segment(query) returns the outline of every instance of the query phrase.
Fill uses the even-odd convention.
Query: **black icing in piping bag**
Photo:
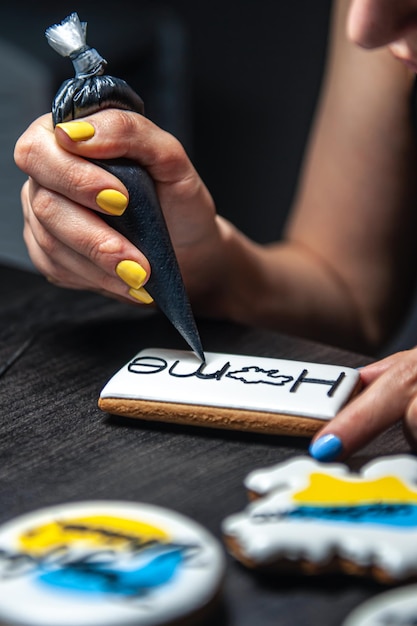
[[[120,179],[129,191],[129,204],[122,216],[100,215],[106,222],[128,239],[148,258],[151,266],[151,274],[145,288],[163,312],[197,355],[204,361],[204,354],[198,331],[166,224],[152,180],[147,171],[131,160],[121,159],[93,161]],[[77,14],[73,13],[60,23],[49,27],[45,33],[49,44],[60,54],[71,59],[76,76],[63,82],[52,103],[52,113],[54,125],[89,115],[103,109],[114,108],[133,111],[144,115],[143,101],[124,80],[104,74],[107,63],[96,50],[86,45],[86,22],[80,22]]]

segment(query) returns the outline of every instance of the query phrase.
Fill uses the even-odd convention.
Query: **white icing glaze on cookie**
[[[376,566],[395,579],[401,580],[417,573],[417,459],[404,455],[383,458],[364,467],[360,474],[342,472],[339,466],[328,466],[309,459],[296,459],[289,463],[264,471],[269,480],[270,492],[246,507],[246,511],[227,517],[223,524],[223,533],[237,542],[243,554],[257,565],[274,562],[282,558],[295,560],[305,559],[319,566],[324,566],[337,556],[364,567]],[[256,475],[246,482],[254,489],[258,484]]]
[[[408,585],[408,586],[382,593],[365,602],[352,612],[344,622],[342,626],[415,626],[417,623],[417,585]]]
[[[102,501],[62,505],[38,511],[15,519],[0,527],[0,622],[29,626],[91,626],[160,625],[187,616],[209,604],[221,586],[225,564],[223,551],[217,541],[204,529],[193,521],[169,510],[144,504]]]
[[[139,353],[108,381],[100,394],[100,398],[114,398],[221,407],[311,417],[324,420],[332,419],[349,398],[359,382],[359,371],[346,367],[260,357],[206,352],[206,363],[202,364],[192,352],[151,348]]]
[[[316,461],[309,457],[299,457],[277,465],[252,471],[244,480],[244,484],[247,490],[260,495],[264,495],[275,489],[283,488],[287,487],[296,490],[306,487],[308,484],[310,472],[315,470],[317,466]],[[350,470],[344,464],[327,464],[326,466],[328,471],[331,475],[338,476],[346,475]]]
[[[378,478],[387,475],[387,459],[389,463],[389,471],[390,475],[394,475],[401,478],[409,484],[417,485],[417,458],[410,455],[397,455],[395,456],[378,458],[366,464],[361,471],[361,475],[367,478]]]

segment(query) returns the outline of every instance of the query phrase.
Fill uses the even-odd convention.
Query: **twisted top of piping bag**
[[[44,32],[48,42],[54,50],[58,52],[61,56],[68,57],[72,60],[77,78],[84,78],[103,74],[107,64],[106,60],[93,48],[89,47],[86,42],[87,23],[80,21],[78,14],[74,12],[67,17],[59,24],[52,25]]]
[[[143,101],[133,89],[122,79],[104,74],[107,62],[96,50],[87,45],[86,40],[87,23],[80,21],[77,13],[72,13],[59,24],[55,24],[46,29],[45,35],[50,46],[63,57],[68,57],[72,62],[75,72],[75,77],[64,81],[53,100],[52,111],[54,125],[94,113],[105,108],[116,108],[133,111],[144,115],[144,106]]]

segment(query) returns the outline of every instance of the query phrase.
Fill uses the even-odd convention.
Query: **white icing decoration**
[[[342,626],[415,626],[417,623],[417,585],[410,585],[398,589],[392,590],[379,594],[362,604],[352,612],[344,622]]]
[[[206,352],[206,365],[202,364],[192,352],[152,348],[143,350],[110,379],[100,394],[100,398],[119,398],[220,407],[312,417],[324,420],[332,419],[349,398],[357,385],[359,378],[358,370],[347,367],[261,357]]]
[[[17,518],[0,527],[0,621],[27,626],[153,626],[183,618],[208,604],[217,593],[224,575],[225,563],[223,550],[211,534],[195,522],[170,510],[145,504],[107,501],[96,501],[62,505],[40,510]],[[21,542],[22,536],[29,531],[37,530],[52,522],[57,522],[56,528],[72,529],[86,528],[88,543],[70,537],[59,552],[43,550],[37,557],[35,548]],[[78,562],[85,557],[94,574],[84,578],[78,573],[84,569],[75,569],[77,585],[80,579],[83,586],[74,588],[72,577],[61,579],[68,574],[68,563]],[[144,530],[142,545],[137,538],[140,534],[123,525],[125,520],[151,528],[151,532]],[[122,519],[120,526],[97,522],[90,525],[80,522],[86,518],[102,520],[103,516]],[[116,572],[117,585],[114,577],[100,576],[103,571]],[[12,559],[17,552],[24,557],[17,562]],[[171,555],[182,554],[182,559],[174,562]],[[97,573],[99,583],[97,587],[94,577]],[[53,539],[47,538],[53,548]]]
[[[254,470],[245,478],[244,483],[246,489],[260,495],[264,495],[272,490],[282,488],[290,488],[294,490],[299,490],[307,486],[309,477],[309,473],[317,468],[317,462],[309,457],[299,457],[271,467]],[[342,476],[347,474],[349,470],[344,464],[327,464],[326,467],[329,474],[337,476]]]
[[[389,468],[389,473],[402,478],[410,484],[417,484],[417,458],[410,455],[396,455],[388,458],[384,457],[373,460],[364,466],[361,471],[361,475],[367,478],[376,478],[387,475],[387,468]]]
[[[351,494],[355,494],[355,485],[389,477],[399,478],[410,494],[409,501],[400,499],[400,503],[416,505],[417,499],[416,481],[417,475],[417,459],[407,455],[380,458],[365,466],[360,473],[350,475],[338,465],[330,466],[305,458],[299,458],[287,463],[253,473],[246,479],[246,486],[255,491],[259,489],[269,493],[249,504],[243,512],[232,515],[224,520],[222,528],[224,534],[235,538],[246,556],[259,565],[285,557],[290,559],[305,558],[318,565],[326,565],[335,554],[362,566],[377,565],[395,579],[400,580],[417,573],[417,523],[401,525],[382,523],[375,517],[360,523],[353,517],[317,518],[313,515],[292,517],[287,514],[312,505],[309,499],[304,502],[299,494],[310,485],[310,475],[339,477],[348,488]],[[323,505],[319,498],[314,504],[325,509],[348,508],[353,504],[347,504],[335,494]],[[357,499],[353,506],[383,506],[378,496],[372,501]]]

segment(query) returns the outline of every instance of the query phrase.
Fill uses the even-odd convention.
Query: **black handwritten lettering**
[[[308,370],[304,369],[298,378],[294,383],[289,391],[292,393],[296,392],[302,383],[329,385],[331,386],[327,393],[327,397],[332,397],[336,391],[338,387],[346,375],[344,372],[341,372],[339,376],[336,380],[327,380],[316,378],[307,378]]]
[[[280,374],[278,369],[265,370],[257,366],[245,366],[239,370],[233,371],[226,374],[226,377],[240,381],[246,384],[266,384],[278,386],[282,386],[294,380],[292,376],[289,376]]]
[[[296,393],[303,384],[329,386],[326,396],[333,397],[346,375],[343,370],[336,379],[331,380],[308,376],[308,370],[304,368],[296,379],[292,375],[281,373],[279,369],[264,369],[255,365],[245,366],[230,372],[231,364],[228,360],[220,367],[209,372],[210,363],[200,363],[197,368],[177,359],[169,366],[168,361],[161,357],[153,356],[138,356],[128,364],[128,372],[135,374],[158,374],[166,370],[169,376],[180,379],[197,378],[201,380],[213,380],[220,381],[226,378],[248,385],[257,385],[264,384],[279,387],[283,387],[292,383],[288,390],[291,393]]]
[[[174,377],[183,378],[192,377],[194,376],[200,379],[211,380],[220,380],[224,375],[230,366],[230,362],[226,362],[223,367],[212,373],[207,373],[204,371],[207,365],[206,363],[202,363],[196,371],[185,373],[179,373],[175,372],[175,369],[181,361],[176,360],[169,369],[169,374]]]
[[[144,356],[135,358],[128,366],[128,371],[132,373],[139,374],[150,374],[159,373],[167,367],[168,363],[164,359],[157,357],[148,357]]]

